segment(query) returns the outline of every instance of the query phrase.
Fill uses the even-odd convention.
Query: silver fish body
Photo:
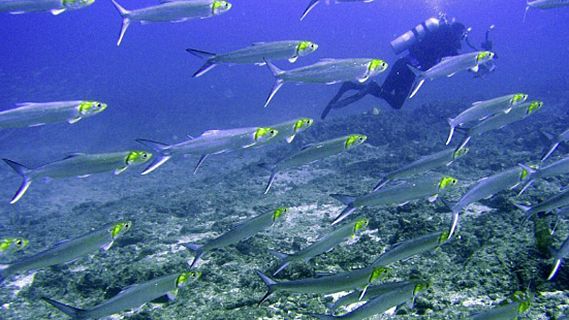
[[[352,311],[341,316],[317,315],[311,315],[317,318],[326,320],[330,319],[343,319],[356,320],[367,319],[375,315],[384,313],[390,309],[406,302],[411,302],[415,295],[416,284],[412,283],[408,283],[394,288],[391,290],[377,296],[373,298],[363,305]]]
[[[350,81],[355,81],[359,79],[365,79],[368,72],[368,65],[372,59],[361,58],[357,59],[335,59],[323,60],[312,65],[285,71],[275,77],[286,82],[311,83],[318,83],[329,84]]]
[[[339,154],[365,142],[367,137],[363,135],[355,134],[353,135],[345,136],[309,145],[306,146],[296,153],[273,164],[260,164],[260,166],[271,172],[270,178],[265,189],[264,194],[268,193],[273,183],[277,173],[292,168],[298,167],[335,155]],[[351,143],[349,142],[353,140],[356,142]]]
[[[329,251],[342,242],[354,235],[354,231],[357,221],[353,221],[336,229],[305,248],[291,255],[286,255],[281,253],[273,252],[275,256],[279,257],[281,265],[273,275],[274,276],[287,267],[290,263],[297,262],[304,262],[308,261],[314,257]]]
[[[79,106],[84,101],[61,101],[59,102],[37,103],[28,103],[20,104],[17,108],[5,110],[0,112],[0,129],[5,128],[16,128],[29,127],[62,122],[75,123],[84,117],[79,110]]]
[[[487,177],[480,179],[472,186],[469,189],[459,200],[459,201],[452,206],[452,211],[456,213],[460,212],[470,204],[477,201],[491,197],[497,193],[507,189],[513,189],[522,182],[527,172],[524,175],[524,170],[520,167],[514,167],[509,169]]]
[[[519,209],[523,210],[526,214],[525,220],[529,219],[532,216],[540,212],[549,212],[558,208],[569,206],[569,188],[560,193],[549,198],[531,207],[527,207],[517,204],[516,205]]]
[[[509,113],[499,113],[494,115],[467,129],[461,129],[466,135],[466,137],[461,144],[460,147],[464,147],[470,140],[474,136],[481,135],[489,131],[502,128],[508,125],[526,118],[531,115],[536,111],[540,109],[543,104],[537,101],[533,101],[531,102],[527,102],[513,107]],[[538,109],[533,109],[533,105],[539,105]]]
[[[166,295],[170,299],[174,299],[179,289],[191,282],[195,281],[199,277],[198,273],[189,272],[180,274],[180,273],[163,276],[146,282],[129,286],[110,299],[98,305],[85,309],[81,309],[69,306],[54,300],[45,297],[42,299],[74,319],[97,319],[106,317],[124,311],[134,309],[143,305],[146,303]]]
[[[340,307],[360,302],[369,300],[403,286],[409,285],[411,283],[408,281],[401,281],[397,282],[384,283],[367,287],[365,293],[362,297],[360,291],[354,291],[346,295],[341,297],[335,302],[328,307],[332,310],[334,310]]]
[[[300,18],[301,22],[308,14],[321,0],[310,0],[309,4],[308,4]],[[369,3],[373,2],[375,0],[334,0],[334,3],[352,3],[356,2]]]
[[[145,22],[172,22],[193,19],[201,19],[213,16],[212,5],[213,0],[193,0],[189,1],[176,1],[166,2],[153,6],[129,11],[127,16],[130,20]]]
[[[212,63],[249,64],[264,64],[264,59],[271,60],[285,60],[292,59],[298,56],[298,46],[303,41],[293,40],[288,41],[280,41],[256,43],[248,47],[225,53],[216,55],[210,59]]]
[[[422,157],[415,161],[389,173],[385,177],[380,180],[374,188],[374,191],[376,191],[392,180],[406,178],[426,172],[444,165],[450,165],[455,159],[456,148],[449,148],[430,155]]]
[[[513,302],[508,304],[496,307],[486,311],[480,312],[469,318],[472,320],[510,320],[518,318],[519,313],[518,311],[520,303],[518,302]]]
[[[387,187],[359,196],[352,196],[337,194],[330,195],[347,206],[334,220],[332,224],[337,224],[351,214],[358,208],[373,206],[396,205],[400,205],[410,201],[429,197],[436,196],[443,191],[440,187],[442,176],[435,175],[428,177],[422,177],[412,181],[404,181],[401,183],[393,186]]]
[[[459,72],[469,70],[478,71],[478,65],[490,60],[494,57],[494,54],[490,52],[474,52],[453,56],[443,58],[440,62],[424,72],[412,66],[408,66],[411,71],[416,75],[416,83],[409,97],[410,98],[414,97],[427,79],[432,80],[445,77],[450,77]]]
[[[193,244],[184,244],[188,249],[195,252],[195,256],[190,266],[192,269],[195,265],[205,253],[215,249],[223,248],[249,238],[259,232],[269,227],[275,222],[274,212],[268,212],[250,219],[235,226],[232,229],[218,237],[209,241],[203,245]]]
[[[155,150],[158,155],[155,159],[142,173],[144,175],[149,174],[168,161],[173,157],[185,155],[196,155],[201,157],[194,169],[195,174],[203,162],[209,155],[225,153],[258,145],[271,139],[278,134],[278,131],[268,127],[266,131],[270,133],[268,139],[260,139],[258,134],[263,128],[251,127],[253,128],[242,128],[222,130],[208,130],[198,137],[189,139],[172,145],[145,139],[137,139],[136,141]]]
[[[20,200],[30,186],[33,181],[43,177],[56,178],[79,177],[84,177],[95,174],[114,171],[115,175],[120,174],[128,168],[147,161],[152,157],[152,154],[141,151],[127,151],[123,152],[94,154],[73,154],[61,160],[49,163],[33,169],[28,168],[16,162],[7,159],[3,159],[11,168],[23,178],[22,184],[10,202],[12,205]]]
[[[123,168],[127,166],[127,156],[131,153],[127,151],[126,152],[122,152],[95,154],[74,154],[62,160],[53,162],[33,169],[29,177],[33,179],[44,177],[55,178],[78,177],[94,174],[108,172]]]
[[[532,7],[542,9],[547,9],[558,8],[562,7],[569,6],[569,0],[535,0],[533,1],[528,1],[527,4],[528,7]]]
[[[520,196],[528,188],[538,179],[557,176],[562,175],[569,173],[569,157],[565,157],[550,164],[541,168],[537,168],[535,169],[522,164],[519,165],[529,173],[527,180],[519,194]]]
[[[94,3],[94,0],[77,0],[73,1],[51,0],[0,0],[0,12],[8,12],[14,14],[18,14],[34,12],[45,12],[50,11],[53,15],[57,15],[67,10],[79,9],[90,5]]]
[[[267,299],[272,293],[282,291],[296,293],[310,293],[327,294],[359,288],[363,288],[369,284],[370,277],[374,270],[371,266],[346,272],[314,278],[311,278],[278,282],[270,278],[259,271],[257,271],[258,276],[264,281],[268,288],[266,295],[261,299],[260,303]]]
[[[141,23],[166,22],[182,22],[194,19],[203,19],[215,16],[223,13],[231,9],[231,4],[223,0],[200,0],[182,1],[178,0],[164,1],[161,4],[144,8],[133,10],[128,10],[124,8],[116,1],[112,0],[113,4],[121,16],[123,20],[120,34],[117,43],[117,47],[121,44],[125,34],[131,22],[136,21]]]
[[[448,240],[448,232],[434,232],[415,238],[398,243],[391,248],[379,257],[370,265],[374,267],[383,266],[409,258],[418,254],[433,250],[441,245]]]
[[[109,250],[115,239],[113,236],[113,225],[110,224],[104,227],[73,239],[60,242],[50,248],[33,255],[19,259],[0,268],[0,282],[13,275],[25,272],[39,270],[51,266],[69,262],[96,252],[100,250]],[[126,231],[130,228],[131,222],[120,222],[115,225],[122,223],[127,224]]]
[[[527,99],[527,95],[519,94],[511,94],[492,99],[473,103],[471,107],[462,112],[454,118],[449,118],[448,122],[451,128],[449,136],[446,143],[448,145],[451,141],[454,130],[454,128],[469,122],[481,120],[498,113],[509,113],[513,107],[526,101]],[[521,96],[521,98],[517,97]]]

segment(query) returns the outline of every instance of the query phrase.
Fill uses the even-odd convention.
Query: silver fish
[[[564,207],[569,205],[569,188],[564,190],[558,194],[547,199],[533,206],[525,206],[520,204],[514,203],[516,207],[525,212],[526,216],[524,220],[525,222],[534,215],[540,212],[550,212],[558,208]]]
[[[483,101],[474,102],[471,107],[462,112],[454,118],[449,118],[448,122],[450,126],[450,130],[446,145],[447,145],[451,142],[455,128],[472,121],[482,120],[490,116],[501,112],[505,113],[509,113],[513,107],[525,102],[528,98],[528,94],[518,93]]]
[[[409,69],[414,73],[416,77],[415,86],[409,98],[413,98],[427,79],[432,80],[444,77],[451,77],[455,74],[461,71],[471,70],[477,73],[479,64],[482,64],[493,59],[495,53],[488,51],[478,51],[444,58],[437,64],[426,71],[422,71],[408,64]]]
[[[311,316],[322,320],[345,319],[356,320],[367,319],[375,315],[382,314],[390,309],[406,302],[411,303],[417,294],[429,288],[431,284],[424,282],[414,283],[410,282],[410,283],[396,287],[391,290],[377,296],[373,298],[363,305],[352,311],[341,316],[337,316],[317,314],[311,314]]]
[[[509,169],[487,177],[482,178],[472,185],[466,193],[453,205],[451,209],[453,213],[459,213],[470,204],[483,199],[487,199],[499,192],[508,189],[514,189],[523,181],[528,177],[529,172],[521,167],[514,167]]]
[[[221,130],[209,130],[195,138],[191,137],[187,140],[179,143],[170,145],[155,141],[144,139],[136,139],[136,141],[150,148],[154,149],[157,153],[153,161],[142,173],[143,176],[152,172],[175,156],[179,156],[187,154],[201,156],[194,169],[194,175],[209,155],[215,154],[219,154],[260,145],[267,142],[271,139],[278,135],[278,130],[268,127],[255,127],[253,128],[244,128]]]
[[[222,0],[161,0],[162,3],[158,5],[130,11],[124,8],[114,0],[111,0],[123,19],[119,38],[116,46],[120,46],[125,33],[132,21],[137,21],[143,24],[155,22],[184,22],[193,19],[203,19],[222,14],[230,10],[232,6],[229,2]]]
[[[527,5],[524,13],[523,22],[525,22],[527,15],[527,13],[530,8],[545,9],[551,9],[564,7],[569,6],[569,0],[527,0]]]
[[[369,286],[363,296],[360,291],[354,291],[346,295],[341,297],[335,302],[327,306],[331,310],[335,310],[340,307],[360,302],[367,301],[385,293],[386,293],[403,286],[409,285],[412,282],[406,281],[400,281],[398,282],[384,283],[377,285]]]
[[[400,242],[394,245],[387,251],[376,259],[371,265],[372,267],[386,266],[392,263],[407,259],[413,256],[429,251],[433,250],[445,243],[450,239],[450,235],[449,231],[444,231],[442,232],[434,232],[408,240]]]
[[[267,299],[272,293],[281,291],[299,293],[314,293],[325,294],[332,293],[360,288],[366,288],[377,279],[381,279],[385,276],[387,269],[383,267],[374,268],[369,266],[364,268],[358,269],[352,271],[312,278],[278,282],[274,280],[257,270],[257,275],[261,278],[268,288],[267,292],[260,301],[259,305]]]
[[[469,148],[449,148],[444,150],[421,158],[415,161],[389,173],[382,178],[376,185],[372,191],[376,191],[384,186],[392,180],[406,178],[423,173],[444,165],[449,166],[453,162],[468,153]]]
[[[265,60],[268,67],[270,69],[276,80],[271,91],[266,100],[264,107],[267,107],[275,95],[285,82],[305,83],[332,84],[349,81],[357,81],[362,83],[384,71],[388,68],[388,64],[384,61],[379,59],[357,58],[355,59],[324,59],[314,64],[299,68],[285,71],[278,68],[269,61]]]
[[[290,40],[288,41],[260,42],[251,44],[251,46],[221,54],[217,54],[200,50],[189,48],[185,50],[196,57],[207,59],[205,64],[193,74],[193,77],[198,77],[204,74],[219,64],[248,64],[265,65],[264,60],[287,60],[292,63],[296,62],[299,57],[308,55],[317,50],[318,46],[315,42],[308,41]]]
[[[500,305],[496,307],[489,310],[476,313],[469,318],[472,320],[506,320],[519,319],[519,316],[526,312],[530,307],[533,299],[533,295],[525,294],[519,291],[513,294],[512,302]]]
[[[549,158],[553,152],[557,149],[560,144],[569,141],[569,129],[568,129],[559,134],[560,135],[555,136],[545,131],[540,132],[544,134],[551,143],[551,144],[548,150],[544,155],[541,160],[542,162]]]
[[[300,18],[301,22],[308,14],[321,0],[311,0]],[[335,3],[351,3],[355,2],[370,3],[374,1],[375,0],[334,0]],[[326,1],[329,2],[329,0]]]
[[[307,247],[294,254],[289,255],[275,251],[270,252],[278,258],[281,265],[273,274],[274,277],[281,271],[285,269],[290,263],[297,262],[306,262],[316,256],[331,250],[336,246],[350,237],[353,237],[366,228],[369,222],[367,218],[362,218],[345,225],[331,232]]]
[[[448,176],[441,176],[437,176],[420,178],[415,181],[406,181],[394,186],[381,189],[377,191],[358,196],[354,196],[338,194],[331,194],[331,196],[347,206],[334,220],[332,226],[343,220],[359,208],[370,206],[379,206],[396,204],[401,205],[413,200],[429,197],[435,197],[441,193],[447,191],[450,186],[456,185],[458,179]]]
[[[522,164],[519,166],[528,172],[528,176],[526,182],[521,190],[518,195],[520,195],[530,186],[538,179],[562,175],[569,173],[569,156],[568,156],[541,168],[533,167]]]
[[[50,248],[31,256],[20,259],[6,265],[0,266],[0,283],[5,279],[13,275],[33,270],[37,270],[51,266],[66,263],[95,252],[100,249],[105,251],[110,249],[115,240],[130,230],[132,223],[129,221],[119,221],[76,238],[59,242]]]
[[[508,113],[499,113],[492,116],[469,128],[456,128],[455,130],[463,133],[466,135],[465,139],[461,142],[460,147],[464,147],[470,140],[474,136],[483,134],[489,131],[502,128],[510,124],[524,119],[538,111],[543,107],[543,102],[535,100],[537,101],[527,102],[512,108],[512,110]]]
[[[368,137],[360,134],[354,134],[325,141],[319,143],[306,145],[300,151],[273,164],[263,163],[258,165],[271,172],[270,178],[265,189],[264,194],[268,193],[275,179],[277,173],[284,170],[308,164],[327,157],[332,156],[353,148],[364,143]]]
[[[71,124],[76,123],[82,119],[90,117],[103,111],[107,108],[107,104],[96,101],[62,101],[58,102],[36,103],[26,103],[18,104],[18,107],[0,112],[0,129],[7,128],[14,128],[31,127],[54,123],[67,122]]]
[[[289,210],[283,207],[279,207],[273,212],[268,212],[250,219],[235,226],[229,231],[218,237],[207,242],[206,244],[202,245],[186,243],[184,246],[195,253],[195,256],[189,268],[193,268],[194,266],[205,253],[215,249],[223,248],[249,238],[269,227],[284,214]]]
[[[121,152],[96,154],[88,154],[80,153],[72,154],[61,160],[49,163],[32,169],[13,161],[7,159],[3,159],[11,168],[23,178],[21,185],[9,203],[13,204],[20,200],[34,180],[45,177],[53,178],[84,177],[94,174],[114,171],[115,176],[121,173],[131,167],[147,162],[152,156],[152,154],[144,151],[125,151]]]
[[[33,12],[50,12],[54,15],[58,15],[66,11],[80,9],[92,5],[96,0],[0,0],[0,12],[8,12],[11,14],[21,14]]]
[[[554,266],[550,274],[546,280],[550,280],[554,278],[558,271],[558,270],[562,263],[564,258],[568,256],[569,256],[569,236],[568,236],[561,246],[560,249],[555,252],[555,256],[554,259],[555,261]]]
[[[159,298],[165,296],[170,300],[174,300],[179,290],[190,284],[195,283],[201,276],[200,272],[189,271],[160,277],[140,284],[135,284],[125,288],[114,297],[96,306],[86,309],[79,309],[45,297],[41,298],[73,319],[97,319],[107,317],[114,314],[139,307],[146,303]]]

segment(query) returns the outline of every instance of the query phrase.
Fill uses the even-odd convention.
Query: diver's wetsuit
[[[455,23],[441,24],[437,30],[429,33],[421,40],[409,48],[409,54],[397,60],[391,69],[381,88],[375,81],[369,81],[364,84],[349,82],[344,83],[337,94],[330,102],[320,117],[324,119],[332,109],[339,109],[359,100],[368,94],[384,99],[392,107],[396,109],[400,109],[409,95],[415,80],[415,74],[409,69],[407,65],[412,65],[424,71],[435,65],[444,57],[457,55],[462,46],[461,41],[464,36],[466,30],[463,24]],[[343,94],[350,90],[360,90],[355,94],[340,100]]]

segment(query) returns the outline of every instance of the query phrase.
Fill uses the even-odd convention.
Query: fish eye
[[[270,134],[274,134],[274,130],[272,130],[271,129]]]
[[[22,240],[18,239],[16,242],[17,247],[18,246],[21,246],[22,244]]]

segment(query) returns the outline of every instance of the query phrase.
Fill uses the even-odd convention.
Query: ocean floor
[[[210,157],[195,176],[192,171],[197,158],[175,159],[146,177],[132,171],[123,176],[99,175],[87,178],[34,183],[24,198],[15,207],[6,204],[21,181],[6,165],[0,170],[1,190],[0,236],[20,235],[30,239],[30,245],[24,254],[31,254],[62,240],[77,236],[115,220],[126,218],[135,221],[132,230],[116,242],[111,250],[64,265],[37,272],[33,278],[25,274],[11,279],[0,286],[0,319],[67,319],[65,315],[40,300],[44,296],[78,307],[88,307],[109,299],[126,286],[167,274],[186,270],[194,255],[180,243],[205,241],[223,233],[239,221],[286,205],[291,210],[269,229],[235,246],[207,254],[197,267],[204,274],[201,280],[180,292],[177,301],[167,304],[149,304],[135,311],[116,315],[114,319],[310,319],[307,313],[327,313],[326,304],[332,301],[332,296],[275,293],[261,307],[256,304],[267,289],[255,273],[255,269],[273,272],[279,265],[268,249],[294,253],[331,229],[330,222],[343,208],[329,193],[359,194],[369,191],[383,174],[420,157],[443,149],[449,126],[440,115],[453,116],[462,106],[452,103],[433,103],[409,112],[382,111],[379,115],[368,114],[339,117],[315,124],[291,145],[279,144],[238,153]],[[495,306],[514,292],[532,286],[536,288],[536,298],[525,319],[556,319],[569,312],[569,267],[562,267],[554,282],[545,281],[553,260],[536,246],[533,223],[521,224],[523,213],[513,206],[517,191],[505,191],[492,198],[472,205],[463,216],[457,237],[435,251],[391,265],[390,280],[404,280],[415,275],[431,279],[432,287],[416,299],[414,308],[399,309],[397,319],[465,319],[472,313]],[[440,202],[430,203],[426,199],[397,207],[375,207],[358,210],[370,218],[369,230],[359,238],[305,264],[294,264],[280,273],[278,279],[296,279],[315,276],[316,272],[334,272],[366,266],[394,243],[448,228],[451,216]],[[537,160],[546,144],[537,130],[545,125],[553,132],[564,130],[567,117],[550,111],[547,105],[541,112],[521,123],[472,139],[470,153],[439,172],[459,178],[459,186],[444,197],[449,201],[457,200],[469,185],[480,178],[517,165]],[[369,136],[368,143],[339,156],[279,174],[269,194],[262,194],[269,175],[256,163],[278,159],[305,144],[348,134],[360,132]],[[569,182],[569,176],[539,182],[517,201],[537,202],[554,194]],[[569,233],[569,221],[561,221],[552,240],[557,248]],[[543,218],[553,225],[553,216]]]

